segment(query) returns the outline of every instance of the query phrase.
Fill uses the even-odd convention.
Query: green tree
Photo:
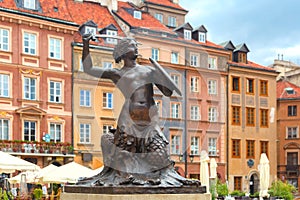
[[[293,200],[294,198],[294,197],[293,193],[296,192],[296,188],[292,185],[287,183],[285,183],[279,180],[280,181],[277,181],[273,182],[271,187],[269,191],[269,193],[271,196],[285,198],[283,199],[289,200]]]

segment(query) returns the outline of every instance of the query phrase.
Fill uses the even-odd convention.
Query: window
[[[298,152],[287,152],[287,165],[290,166],[294,166],[298,168]]]
[[[113,107],[113,94],[111,93],[104,92],[103,95],[103,108],[112,109]]]
[[[191,82],[190,83],[191,87],[190,85],[191,89],[191,92],[198,92],[198,86],[199,78],[197,77],[191,77]]]
[[[261,109],[260,112],[260,125],[263,127],[268,127],[268,110],[266,109]]]
[[[23,39],[24,44],[23,45],[23,49],[24,47],[23,51],[24,53],[32,55],[36,55],[36,46],[37,38],[36,34],[24,32]]]
[[[50,55],[49,53],[50,58],[59,59],[63,58],[62,57],[61,52],[62,45],[62,41],[60,39],[54,38],[50,38],[50,46],[49,44],[50,52],[49,50]]]
[[[245,63],[246,63],[247,59],[246,61],[246,53],[238,53],[238,62]]]
[[[242,191],[242,177],[234,177],[234,190]]]
[[[298,138],[298,127],[287,127],[287,139],[293,139]]]
[[[240,78],[238,77],[232,77],[232,91],[239,92],[240,90]]]
[[[255,116],[255,111],[254,113],[255,109],[253,108],[248,108],[250,107],[246,108],[246,122],[248,126],[254,126]]]
[[[247,79],[246,82],[246,92],[249,94],[254,94],[254,80],[252,79]]]
[[[269,95],[268,94],[268,81],[262,80],[260,80],[260,95],[265,96]]]
[[[240,107],[238,106],[232,106],[232,124],[235,125],[240,125]]]
[[[176,155],[180,154],[180,136],[176,135],[172,135],[171,138],[171,154],[176,154]]]
[[[5,119],[0,119],[0,140],[8,140],[9,138],[9,120]]]
[[[49,85],[50,93],[49,91],[50,97],[50,102],[61,103],[61,95],[62,91],[61,93],[62,86],[61,82],[51,81],[50,82],[50,87]]]
[[[208,93],[214,95],[218,94],[217,93],[217,81],[215,80],[208,80]]]
[[[36,141],[36,131],[37,127],[36,126],[36,122],[34,121],[24,121],[24,140],[29,141]]]
[[[94,27],[86,26],[85,29],[85,34],[90,34],[95,35],[96,33],[96,28]]]
[[[103,62],[103,68],[106,69],[112,69],[113,67],[113,63],[111,62]]]
[[[0,97],[9,97],[9,87],[10,89],[9,82],[9,75],[4,74],[0,74]]]
[[[168,26],[172,27],[176,27],[176,18],[172,16],[169,16],[168,19]]]
[[[88,90],[80,90],[80,106],[90,107],[91,105],[91,92]]]
[[[152,47],[152,52],[151,57],[153,60],[158,61],[159,59],[159,49],[153,48]]]
[[[200,120],[199,106],[191,106],[191,120]]]
[[[199,32],[199,42],[204,42],[205,44],[206,40],[205,33],[201,32]]]
[[[191,141],[190,152],[191,155],[199,155],[199,137],[191,137]]]
[[[266,154],[268,158],[268,141],[261,141],[260,144],[260,154],[265,153],[266,153]]]
[[[35,0],[24,0],[24,8],[32,9],[36,9],[36,4]]]
[[[134,18],[139,19],[143,18],[142,17],[142,15],[141,11],[139,11],[135,10],[133,14]]]
[[[91,131],[91,125],[89,124],[80,123],[80,143],[90,143]]]
[[[172,103],[171,106],[171,118],[173,118],[178,119],[179,117],[179,110],[180,104],[178,103]]]
[[[163,15],[160,13],[155,13],[155,18],[161,22],[162,24],[163,22]]]
[[[179,81],[179,75],[173,74],[171,74],[171,78],[176,85],[177,86],[179,87],[180,83],[179,85],[180,82]]]
[[[255,140],[246,140],[246,143],[247,147],[246,145],[247,150],[246,155],[247,158],[251,158],[254,159],[255,157]]]
[[[31,100],[36,100],[36,79],[34,78],[25,77],[24,80],[24,99]]]
[[[209,122],[216,122],[217,120],[217,108],[215,107],[209,107],[208,112],[208,118]]]
[[[62,128],[62,124],[54,123],[50,123],[50,141],[55,142],[61,142],[61,136]]]
[[[190,65],[195,67],[199,67],[199,61],[198,61],[199,59],[198,55],[192,54],[191,53],[190,60]]]
[[[5,51],[9,51],[9,30],[1,28],[0,29],[0,50]]]
[[[191,40],[191,31],[189,30],[184,30],[184,39],[187,40]]]
[[[110,37],[106,38],[106,42],[112,44],[117,44],[117,39],[113,38],[108,38]],[[111,30],[107,30],[106,33],[108,35],[113,36],[117,36],[117,31]]]
[[[217,61],[216,57],[213,57],[209,56],[208,59],[208,69],[217,69]]]
[[[179,60],[179,57],[177,52],[172,52],[171,55],[171,63],[176,64],[178,64]]]
[[[217,156],[217,138],[208,138],[208,152],[209,156]]]
[[[240,158],[240,140],[238,139],[233,139],[232,142],[232,157],[235,158]]]
[[[103,134],[108,134],[110,129],[114,128],[113,127],[112,125],[103,125]]]
[[[295,105],[292,105],[288,106],[288,116],[297,116],[297,106]]]

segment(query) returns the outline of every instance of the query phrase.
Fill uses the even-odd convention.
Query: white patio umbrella
[[[217,176],[217,163],[215,159],[216,158],[212,158],[211,160],[210,158],[210,178],[211,178],[215,179]]]
[[[260,158],[260,162],[258,168],[260,175],[260,193],[259,195],[262,200],[262,197],[269,197],[270,195],[268,193],[269,184],[270,176],[270,168],[269,161],[265,153],[262,153]]]
[[[17,170],[21,171],[30,170],[39,170],[40,168],[40,167],[34,164],[27,161],[11,155],[7,153],[0,151],[0,173],[12,173],[16,171]]]
[[[209,173],[208,164],[209,160],[210,160],[208,155],[206,151],[204,150],[202,150],[200,154],[200,178],[201,184],[202,186],[206,186],[207,192],[208,194],[209,192]]]
[[[35,183],[38,179],[37,180],[38,172],[39,171],[24,171],[26,172],[22,172],[17,175],[13,177],[8,179],[8,181],[12,184],[20,183],[21,181],[22,176],[26,175],[25,176],[26,180],[26,183]]]
[[[81,165],[74,162],[72,162],[59,167],[58,168],[46,174],[42,177],[42,182],[47,183],[76,183],[80,177],[90,177],[96,172],[93,172],[93,170]]]

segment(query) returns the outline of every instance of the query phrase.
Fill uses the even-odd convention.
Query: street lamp
[[[187,178],[187,173],[188,169],[187,171],[188,166],[187,157],[191,158],[190,159],[191,164],[192,163],[194,159],[194,155],[193,154],[189,154],[189,156],[185,150],[184,154],[180,154],[178,155],[179,157],[179,161],[182,162],[184,158],[185,172],[185,178]]]

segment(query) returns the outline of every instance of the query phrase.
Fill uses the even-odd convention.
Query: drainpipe
[[[184,105],[185,109],[184,116],[184,133],[185,131],[184,138],[184,145],[185,143],[184,149],[185,147],[184,152],[184,153],[183,157],[184,155],[185,169],[185,177],[187,178],[188,173],[188,169],[187,164],[188,166],[187,159],[187,145],[188,147],[187,142],[187,136],[188,138],[187,129],[187,85],[186,81],[187,75],[187,71],[188,70],[184,69],[184,79],[185,77],[184,86]]]
[[[229,108],[228,109],[229,105],[229,99],[228,101],[229,94],[229,70],[230,66],[229,63],[227,69],[226,86],[226,114],[227,112],[226,119],[226,164],[227,162],[226,171],[226,178],[228,182],[229,176],[229,112],[228,114]]]

